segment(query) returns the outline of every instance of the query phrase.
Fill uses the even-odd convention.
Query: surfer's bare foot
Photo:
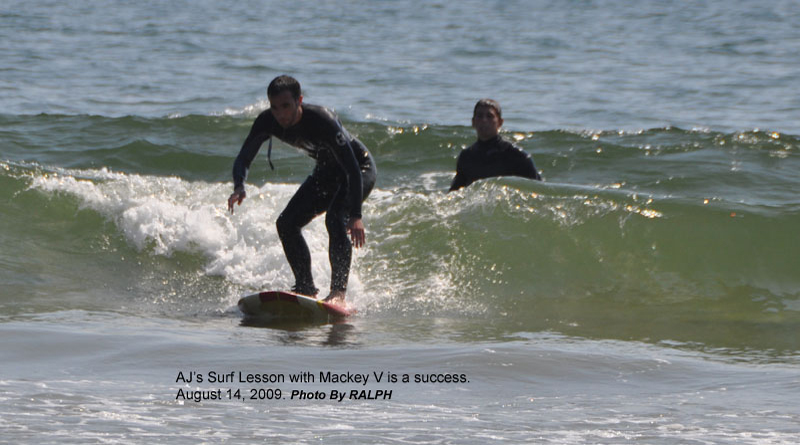
[[[329,295],[323,300],[328,303],[341,306],[345,306],[345,292],[340,290],[334,290],[336,291],[331,291]]]

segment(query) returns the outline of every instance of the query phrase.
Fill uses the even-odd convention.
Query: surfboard
[[[238,303],[238,307],[245,317],[271,321],[287,321],[325,323],[339,321],[354,314],[354,310],[344,307],[335,305],[307,296],[285,291],[266,291],[242,297]]]

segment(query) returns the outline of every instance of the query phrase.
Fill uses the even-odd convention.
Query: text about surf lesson
[[[428,372],[402,373],[390,371],[368,371],[362,372],[340,371],[304,371],[293,373],[248,372],[240,371],[181,371],[177,372],[175,382],[178,386],[175,390],[174,400],[182,404],[212,401],[237,401],[242,403],[263,401],[310,400],[338,403],[353,400],[390,400],[401,396],[402,389],[411,385],[442,386],[453,387],[466,385],[470,381],[465,373],[455,372]]]

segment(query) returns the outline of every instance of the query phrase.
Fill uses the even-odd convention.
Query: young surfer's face
[[[472,119],[472,126],[476,129],[477,135],[480,140],[486,140],[494,138],[498,133],[503,121],[498,115],[495,109],[491,107],[478,107]]]
[[[288,128],[294,125],[299,121],[302,114],[301,106],[302,102],[302,95],[296,101],[290,91],[284,91],[276,95],[269,97],[271,112],[281,127]]]

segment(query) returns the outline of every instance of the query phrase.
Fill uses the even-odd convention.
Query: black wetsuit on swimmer
[[[535,167],[532,157],[522,149],[498,135],[494,138],[484,141],[479,140],[471,146],[461,152],[458,156],[456,174],[449,191],[453,191],[467,186],[480,179],[501,176],[518,176],[538,180],[542,180]]]
[[[332,271],[331,290],[346,290],[351,262],[352,245],[347,236],[346,224],[351,217],[361,218],[361,206],[375,184],[377,172],[374,160],[364,145],[345,130],[337,116],[327,108],[303,103],[301,120],[293,126],[285,129],[279,125],[270,110],[263,111],[256,119],[234,163],[233,176],[235,190],[243,190],[248,169],[264,141],[273,136],[301,150],[317,162],[312,173],[299,188],[277,220],[277,229],[288,261],[295,276],[295,292],[314,296],[318,291],[314,285],[311,269],[310,251],[300,230],[315,217],[326,211],[326,225],[329,235],[329,257]]]

